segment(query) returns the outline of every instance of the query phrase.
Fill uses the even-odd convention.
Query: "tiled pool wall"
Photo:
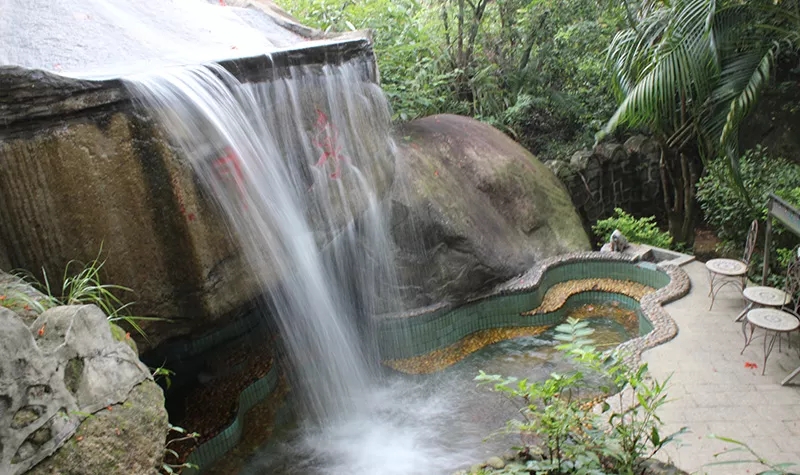
[[[563,320],[563,313],[556,311],[545,314],[525,317],[518,314],[539,307],[548,288],[559,283],[575,279],[608,278],[633,281],[658,289],[638,301],[625,295],[606,292],[584,292],[571,296],[562,308],[570,309],[584,304],[612,300],[627,308],[637,311],[640,321],[640,336],[620,345],[633,360],[638,361],[642,350],[671,339],[677,332],[677,326],[661,305],[685,295],[689,289],[688,275],[677,266],[657,266],[651,263],[639,262],[628,256],[606,253],[586,252],[563,255],[543,261],[521,277],[504,284],[482,298],[458,307],[439,306],[432,312],[419,312],[379,319],[379,342],[384,358],[408,357],[422,354],[453,343],[477,330],[507,326],[528,326],[556,324]],[[278,379],[277,368],[275,364],[269,373],[249,386],[241,393],[235,419],[225,430],[196,448],[188,458],[188,462],[198,465],[199,469],[184,469],[182,473],[189,475],[201,473],[204,467],[209,467],[237,445],[240,440],[247,411],[274,392]],[[205,344],[219,337],[214,335]]]
[[[555,262],[542,275],[540,281],[512,290],[500,289],[472,302],[456,307],[441,308],[427,313],[382,318],[378,323],[378,344],[383,359],[404,359],[424,354],[453,344],[472,333],[493,328],[553,325],[563,322],[567,311],[585,304],[612,301],[616,301],[625,308],[636,311],[640,318],[640,335],[650,332],[654,327],[640,308],[639,302],[630,297],[617,293],[595,291],[583,292],[570,296],[564,306],[554,311],[525,317],[521,313],[539,307],[547,291],[556,284],[578,279],[603,278],[631,281],[658,289],[666,287],[670,282],[670,276],[652,264],[618,259],[604,259],[602,254],[591,260]]]
[[[279,379],[277,365],[273,365],[265,376],[256,381],[241,392],[238,399],[237,410],[234,421],[221,432],[198,447],[189,455],[186,462],[197,466],[201,469],[186,468],[181,472],[185,475],[192,475],[201,473],[202,467],[207,467],[219,460],[239,443],[244,427],[244,416],[254,406],[268,397],[277,387]]]

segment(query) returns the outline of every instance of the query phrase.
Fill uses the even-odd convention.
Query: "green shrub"
[[[662,232],[655,223],[655,217],[635,218],[619,208],[615,208],[614,215],[606,219],[600,220],[591,228],[599,240],[601,244],[607,242],[615,229],[617,229],[631,242],[640,243],[662,248],[669,248],[673,242],[668,232]]]
[[[746,151],[740,159],[740,172],[750,203],[734,185],[732,180],[719,178],[728,176],[727,158],[719,158],[708,164],[707,172],[698,184],[697,198],[705,217],[705,221],[722,241],[739,249],[743,246],[752,220],[759,219],[762,223],[766,215],[766,205],[769,193],[774,193],[795,205],[800,205],[800,166],[784,159],[770,156],[765,148],[759,146],[752,150]],[[783,227],[774,229],[776,234],[783,235]]]
[[[740,161],[740,172],[749,201],[737,189],[731,180],[719,178],[726,177],[727,169],[726,158],[720,158],[708,164],[706,175],[699,181],[697,196],[707,224],[711,227],[721,241],[718,251],[725,255],[734,256],[741,254],[751,222],[755,219],[759,220],[761,227],[759,236],[763,243],[764,234],[763,227],[767,217],[766,205],[770,193],[774,193],[796,207],[800,207],[800,165],[781,158],[770,156],[765,148],[759,146],[744,153]],[[785,257],[798,242],[798,238],[777,222],[773,221],[772,245],[770,251],[770,267],[772,271],[769,282],[770,285],[782,286],[782,271],[785,266],[781,261],[780,256]],[[755,255],[751,269],[752,277],[758,280],[764,255],[760,252]]]
[[[41,313],[50,308],[61,305],[96,305],[105,313],[109,322],[116,323],[123,320],[146,340],[149,339],[137,321],[170,321],[163,318],[132,315],[129,311],[132,302],[124,303],[117,294],[132,293],[132,289],[123,286],[103,283],[101,277],[101,271],[107,261],[101,260],[102,247],[96,258],[86,264],[74,260],[67,263],[61,279],[61,289],[57,291],[50,280],[46,271],[42,268],[43,279],[41,283],[31,272],[22,272],[17,276],[19,285],[28,285],[40,292],[42,296],[29,295],[21,290],[14,291],[11,296],[0,296],[0,305],[16,311],[20,309]]]
[[[451,113],[471,116],[496,126],[521,142],[544,160],[558,157],[594,142],[594,133],[614,112],[614,99],[605,65],[605,49],[618,29],[625,24],[625,7],[618,2],[597,2],[593,0],[502,0],[430,2],[417,0],[277,0],[279,4],[305,24],[324,30],[343,31],[370,28],[374,33],[374,46],[383,88],[392,105],[395,119],[403,121],[437,113]]]
[[[445,64],[446,56],[435,24],[436,16],[427,5],[414,0],[367,0],[356,2],[345,0],[295,0],[277,2],[304,24],[326,31],[373,30],[374,47],[381,76],[382,87],[392,106],[394,118],[403,121],[442,112],[467,112],[452,110],[453,97],[451,85],[455,72]]]
[[[524,448],[520,460],[508,465],[501,471],[492,473],[515,474],[529,473],[554,474],[608,474],[631,475],[642,472],[641,464],[654,455],[684,429],[670,435],[661,435],[662,423],[655,413],[666,401],[666,382],[660,383],[647,377],[647,365],[631,367],[624,363],[621,355],[615,352],[609,356],[598,351],[589,337],[594,331],[588,327],[588,322],[568,319],[567,323],[558,326],[556,338],[564,343],[557,348],[565,352],[577,366],[576,370],[567,374],[553,373],[546,381],[536,382],[480,373],[476,380],[481,384],[490,384],[493,390],[520,404],[522,420],[509,420],[503,432],[518,433],[540,441],[537,446]],[[604,391],[618,391],[619,404],[613,410],[608,403],[603,403],[601,413],[597,412],[579,396],[586,389],[590,375],[599,375],[607,384]]]

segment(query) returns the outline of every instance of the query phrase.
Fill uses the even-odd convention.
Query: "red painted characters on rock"
[[[311,141],[313,145],[322,152],[315,166],[323,167],[329,160],[334,167],[334,171],[330,175],[331,178],[336,179],[341,176],[341,171],[342,163],[350,160],[342,153],[342,147],[339,143],[339,134],[338,130],[331,122],[328,116],[322,110],[316,109],[317,118],[314,128],[314,135]]]
[[[245,201],[245,182],[239,157],[232,148],[226,148],[224,155],[213,162],[215,172],[221,180],[232,183],[236,189],[244,208],[248,208]]]

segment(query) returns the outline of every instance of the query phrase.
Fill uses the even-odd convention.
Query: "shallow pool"
[[[474,378],[480,369],[487,373],[541,380],[553,372],[567,372],[573,367],[556,347],[552,328],[537,335],[514,338],[485,346],[443,370],[428,375],[407,375],[395,372],[385,375],[358,402],[359,414],[350,414],[324,425],[307,425],[298,427],[289,421],[274,439],[246,461],[242,461],[241,474],[256,475],[345,475],[447,475],[498,454],[519,443],[519,436],[501,434],[486,439],[489,435],[503,429],[505,421],[518,416],[518,407],[504,397],[476,384]],[[587,318],[595,331],[593,338],[600,347],[613,347],[638,334],[638,330],[622,323],[635,321],[634,316],[614,305],[591,304],[574,309],[570,313],[580,318]]]

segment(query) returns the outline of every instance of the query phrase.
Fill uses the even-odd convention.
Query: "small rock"
[[[469,473],[472,474],[476,474],[481,472],[484,467],[484,465],[482,464],[474,464],[474,465],[470,467]]]
[[[495,469],[501,469],[505,467],[505,462],[502,458],[495,456],[493,456],[486,460],[486,465],[491,467]]]

